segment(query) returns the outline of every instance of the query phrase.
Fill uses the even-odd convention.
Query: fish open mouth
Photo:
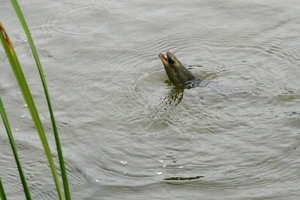
[[[166,56],[162,53],[158,54],[159,57],[163,63],[168,63],[168,57]]]

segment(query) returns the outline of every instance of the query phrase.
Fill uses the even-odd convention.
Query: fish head
[[[182,85],[187,81],[195,79],[195,78],[182,64],[177,58],[175,55],[168,51],[167,51],[165,56],[163,53],[158,54],[158,55],[161,60],[163,64],[167,75],[173,85],[178,86]]]

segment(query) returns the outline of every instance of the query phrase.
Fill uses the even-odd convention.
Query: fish
[[[198,85],[201,81],[201,80],[192,74],[177,58],[174,54],[168,51],[167,51],[165,56],[163,53],[159,53],[158,55],[162,62],[164,66],[164,68],[169,79],[174,86],[188,88],[194,87]]]

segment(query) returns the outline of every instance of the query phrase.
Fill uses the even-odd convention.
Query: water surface
[[[73,199],[253,199],[299,199],[300,160],[299,156],[300,130],[300,27],[300,2],[294,0],[270,2],[233,0],[227,1],[138,1],[134,2],[118,1],[35,1],[27,0],[19,3],[23,9],[42,60],[56,116],[69,175]],[[34,199],[57,199],[54,185],[39,141],[3,50],[0,50],[0,91],[14,131],[23,164]],[[26,38],[9,2],[0,2],[0,17],[10,36],[22,63],[47,132],[55,156],[54,144],[49,117],[40,83]],[[181,61],[189,66],[195,75],[215,83],[210,85],[178,92],[170,85],[157,54],[168,50],[173,52]],[[0,125],[0,169],[1,177],[9,199],[23,199],[23,194],[4,127]]]

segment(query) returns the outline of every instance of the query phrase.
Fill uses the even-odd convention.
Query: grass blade
[[[1,40],[11,66],[13,70],[15,76],[17,80],[19,86],[21,90],[29,111],[38,133],[45,152],[47,158],[49,163],[53,178],[55,183],[59,198],[64,200],[63,195],[59,181],[57,172],[48,143],[41,121],[34,102],[31,94],[26,80],[23,72],[16,55],[11,42],[4,28],[0,22],[0,28]]]
[[[7,132],[12,149],[19,173],[23,187],[24,192],[27,200],[29,200],[31,199],[30,192],[27,185],[24,173],[23,172],[19,159],[16,146],[14,142],[14,140],[9,123],[4,107],[2,101],[1,96],[0,98],[0,113]],[[0,36],[1,38],[2,36],[2,35]],[[1,39],[2,41],[2,38]]]
[[[0,178],[0,199],[2,200],[6,200],[6,197],[3,185],[2,186],[1,176]]]
[[[41,63],[35,46],[28,27],[20,7],[17,0],[11,0],[13,6],[18,16],[28,40],[30,46],[37,66],[44,90],[49,110],[53,128],[57,151],[59,159],[60,167],[61,172],[63,181],[65,196],[66,200],[70,200],[71,196],[69,188],[67,175],[64,163],[63,153],[61,148],[59,136],[53,111],[49,93]]]

